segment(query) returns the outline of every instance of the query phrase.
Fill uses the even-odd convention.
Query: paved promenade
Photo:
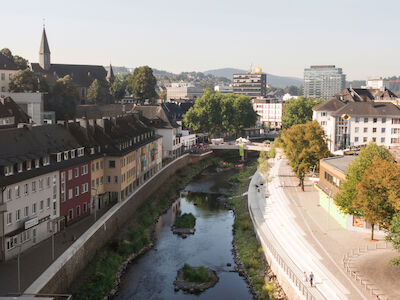
[[[298,279],[303,272],[313,272],[315,276],[315,287],[308,289],[315,299],[377,299],[365,290],[361,284],[350,277],[344,270],[342,261],[345,254],[366,245],[376,245],[376,241],[369,241],[369,234],[349,231],[343,228],[318,205],[318,194],[309,182],[306,182],[306,191],[302,192],[298,186],[298,179],[293,176],[286,159],[275,159],[274,164],[270,172],[268,187],[259,189],[255,185],[264,181],[258,172],[253,177],[249,189],[249,206],[253,213],[262,213],[263,220],[259,222],[258,230],[267,236],[272,231],[273,241],[277,243],[285,253],[280,256],[285,257],[287,254],[287,259]]]

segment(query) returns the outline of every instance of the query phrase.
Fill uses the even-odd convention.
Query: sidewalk
[[[343,268],[342,260],[345,253],[369,243],[377,243],[369,241],[369,234],[348,231],[343,228],[318,205],[318,192],[308,183],[303,193],[298,186],[298,180],[292,174],[286,159],[275,160],[269,176],[272,181],[268,183],[268,188],[265,192],[266,197],[257,197],[259,209],[263,210],[264,218],[264,223],[259,230],[266,231],[265,227],[272,231],[275,238],[298,269],[307,272],[313,272],[315,276],[315,289],[327,299],[375,299],[365,293],[361,285],[350,278]]]
[[[43,273],[52,262],[52,239],[50,238],[39,243],[21,254],[20,259],[21,281],[21,291],[24,291],[39,275]],[[55,250],[55,259],[61,255],[66,249],[94,223],[94,215],[91,215],[66,228],[65,233],[63,231],[56,234],[54,238]],[[15,258],[6,262],[0,263],[0,295],[6,295],[9,293],[18,293],[17,259]],[[110,207],[97,211],[97,219],[99,219]]]

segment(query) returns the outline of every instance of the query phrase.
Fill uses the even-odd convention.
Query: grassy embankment
[[[175,228],[180,229],[186,228],[190,229],[194,228],[196,220],[196,219],[192,213],[185,213],[180,216],[176,217],[175,222],[174,224]]]
[[[243,265],[250,280],[251,285],[257,294],[257,299],[276,299],[278,293],[275,282],[269,280],[267,275],[269,267],[263,253],[262,247],[256,237],[253,227],[248,208],[247,196],[235,198],[231,201],[236,215],[234,225],[235,234],[234,241]],[[237,195],[241,195],[248,190],[250,180],[249,177],[253,175],[257,169],[264,174],[268,171],[267,152],[261,152],[258,162],[248,166],[241,172],[231,177],[230,181],[238,185]]]
[[[151,240],[151,236],[156,218],[166,210],[176,198],[176,193],[181,189],[195,176],[208,166],[219,163],[219,158],[209,158],[191,165],[177,171],[175,175],[170,178],[169,182],[165,184],[153,194],[148,196],[148,200],[139,207],[132,221],[124,230],[102,248],[98,250],[95,256],[88,265],[82,275],[77,278],[70,288],[70,291],[76,299],[101,299],[110,293],[114,286],[120,267],[127,259],[131,255],[138,252],[145,247],[149,246]]]
[[[209,282],[211,279],[207,270],[204,266],[194,267],[191,266],[185,263],[183,269],[183,279],[187,282],[193,282],[200,283]]]

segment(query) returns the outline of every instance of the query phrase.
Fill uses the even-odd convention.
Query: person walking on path
[[[314,275],[311,271],[309,277],[310,284],[311,288],[313,285]]]
[[[304,272],[304,281],[307,282],[308,282],[308,277],[306,272]]]

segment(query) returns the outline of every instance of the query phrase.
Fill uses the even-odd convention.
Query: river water
[[[225,209],[216,199],[219,195],[230,191],[232,187],[226,180],[234,174],[234,170],[218,173],[210,169],[206,169],[202,174],[196,177],[185,187],[185,191],[166,213],[160,217],[156,227],[156,234],[157,240],[154,248],[133,262],[128,268],[122,279],[118,295],[114,299],[154,300],[185,299],[241,299],[253,299],[245,280],[235,272],[228,272],[234,269],[235,265],[232,252],[232,242],[233,238],[232,227],[234,220],[233,212]],[[195,266],[202,265],[215,270],[219,277],[219,282],[213,287],[198,295],[185,294],[181,291],[175,292],[173,284],[178,271],[185,263]],[[189,236],[185,239],[173,234],[171,230],[176,214],[185,213],[192,213],[196,218],[195,234]],[[229,268],[226,263],[232,264]]]

